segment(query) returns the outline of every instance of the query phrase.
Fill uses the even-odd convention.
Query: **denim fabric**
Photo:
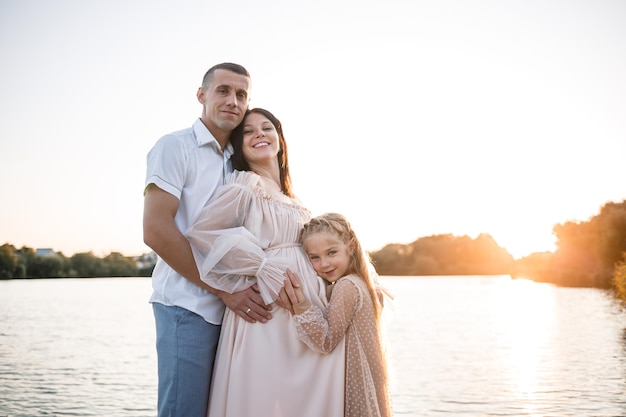
[[[156,325],[156,342],[158,361],[158,417],[206,417],[211,376],[221,327],[207,322],[200,316],[183,308],[175,306],[168,306],[158,303],[153,303],[153,309]]]

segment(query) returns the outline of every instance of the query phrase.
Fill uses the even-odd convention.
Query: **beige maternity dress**
[[[345,352],[342,344],[330,354],[321,354],[313,351],[298,339],[294,323],[288,311],[273,304],[271,320],[266,323],[249,323],[227,308],[224,315],[211,388],[209,410],[209,417],[268,417],[272,416],[295,417],[342,417],[344,409],[344,378]],[[264,181],[256,173],[235,171],[216,193],[187,233],[203,280],[212,286],[230,292],[239,291],[257,282],[266,304],[275,300],[285,278],[283,272],[287,266],[302,278],[305,294],[312,303],[323,309],[327,306],[326,285],[315,273],[298,242],[301,227],[310,217],[310,212],[295,199],[277,198],[264,188]]]

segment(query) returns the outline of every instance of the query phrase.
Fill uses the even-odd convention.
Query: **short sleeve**
[[[147,169],[145,187],[150,184],[154,184],[165,191],[180,199],[185,181],[186,172],[185,155],[186,154],[183,143],[175,136],[171,135],[167,135],[160,138],[148,153],[147,158]]]

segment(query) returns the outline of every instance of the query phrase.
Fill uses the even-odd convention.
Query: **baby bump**
[[[291,244],[285,244],[276,246],[266,249],[267,256],[275,256],[287,259],[290,266],[291,271],[297,274],[302,283],[303,292],[308,299],[314,304],[322,308],[327,306],[326,289],[326,284],[316,273],[310,263],[300,244],[293,243]]]

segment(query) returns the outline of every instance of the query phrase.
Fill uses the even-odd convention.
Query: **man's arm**
[[[214,289],[201,281],[189,243],[176,225],[174,219],[179,203],[177,198],[154,185],[150,184],[145,192],[144,201],[143,226],[143,235],[144,243],[154,250],[165,262],[182,276],[200,286],[214,293]]]
[[[177,198],[151,183],[147,188],[144,196],[143,235],[144,243],[157,253],[166,263],[182,276],[199,286],[217,295],[224,301],[225,305],[247,321],[252,322],[259,321],[264,322],[270,319],[271,315],[268,310],[258,292],[253,288],[232,294],[212,288],[201,280],[189,242],[177,227],[174,220],[178,208],[179,202]]]

